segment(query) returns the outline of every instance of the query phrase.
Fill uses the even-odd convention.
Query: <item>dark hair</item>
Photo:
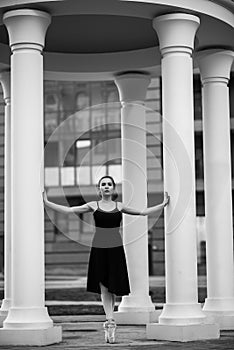
[[[98,189],[100,189],[100,186],[102,179],[107,178],[109,178],[112,182],[114,189],[114,193],[112,195],[112,200],[113,200],[117,199],[118,195],[118,194],[115,189],[116,188],[116,184],[112,176],[106,175],[104,176],[102,176],[99,180],[97,186]],[[100,194],[99,195],[100,197]]]

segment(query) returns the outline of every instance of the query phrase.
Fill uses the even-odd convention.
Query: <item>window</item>
[[[61,168],[61,182],[62,186],[71,186],[75,185],[75,178],[74,167],[65,167]]]
[[[58,166],[59,152],[59,146],[58,142],[50,142],[45,145],[45,152],[44,157],[45,155],[44,163],[45,161],[45,166],[48,167]]]
[[[110,92],[107,94],[107,102],[117,102],[119,101],[118,92],[116,88],[115,90],[108,91]]]
[[[197,75],[194,75],[193,83],[194,93],[194,119],[197,120],[201,120],[202,118],[202,101],[201,86],[200,75],[196,74]]]
[[[84,140],[80,140],[76,141],[76,165],[85,166],[90,165],[90,156],[91,144],[91,140],[89,139],[82,139]]]
[[[108,175],[112,176],[115,180],[116,183],[121,183],[122,181],[122,165],[120,164],[112,164],[114,165],[109,165],[108,171]]]
[[[91,179],[90,166],[78,166],[80,167],[76,167],[76,183],[79,185],[90,185],[91,183]]]
[[[77,184],[82,185],[90,185],[91,183],[91,172],[90,168],[91,158],[90,154],[91,144],[91,140],[89,139],[84,139],[82,140],[77,140],[76,143],[76,180]]]
[[[64,237],[67,236],[69,231],[69,220],[67,220],[67,215],[60,213],[56,212],[55,215],[55,224],[54,228],[55,232],[55,240],[58,241],[67,239]]]
[[[48,167],[46,168],[45,169],[45,186],[59,186],[59,167]]]
[[[106,118],[105,107],[104,105],[99,105],[101,106],[96,106],[92,108],[91,113],[91,124],[92,132],[103,131],[105,131],[107,126],[106,124],[107,124]]]
[[[106,162],[107,160],[107,141],[104,137],[103,139],[93,139],[92,146],[92,164],[102,164]]]
[[[45,134],[48,135],[52,134],[52,133],[56,128],[58,126],[59,110],[59,101],[58,96],[54,93],[50,93],[45,95],[45,116],[46,114],[45,121]]]
[[[66,152],[66,142],[70,142],[68,141],[62,141],[60,147],[61,145],[61,153],[59,153],[64,155],[62,156],[65,156],[63,164],[64,167],[74,167],[76,154],[75,144],[74,144],[71,146],[66,154],[67,155],[63,154]]]
[[[107,172],[107,167],[102,165],[98,165],[96,166],[92,166],[92,182],[93,184],[97,184],[98,180],[103,176],[108,175]]]
[[[83,91],[81,92],[79,92],[76,97],[76,108],[77,110],[81,110],[87,108],[89,105],[89,97],[87,93],[88,92]]]
[[[101,176],[113,172],[120,180],[121,166],[121,137],[120,114],[121,107],[119,102],[118,91],[114,82],[52,82],[50,81],[47,86],[47,90],[45,100],[45,121],[47,133],[57,127],[60,121],[67,120],[57,137],[56,141],[52,142],[45,154],[46,175],[48,184],[68,186],[85,185],[96,184],[96,180]],[[63,106],[62,118],[60,118],[60,106]]]
[[[196,179],[202,179],[204,178],[203,163],[203,143],[202,134],[201,132],[197,132],[196,134],[195,132],[195,163]]]

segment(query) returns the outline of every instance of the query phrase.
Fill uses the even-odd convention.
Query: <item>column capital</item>
[[[6,104],[9,104],[10,102],[11,95],[10,82],[10,71],[4,71],[0,72],[0,82],[2,86],[3,92],[3,97]]]
[[[209,50],[205,50],[198,53],[196,57],[197,62],[200,70],[201,78],[203,84],[210,82],[218,82],[227,84],[229,80],[230,76],[230,72],[234,57],[234,52],[230,50],[216,49]]]
[[[121,103],[128,102],[133,102],[143,104],[146,96],[146,92],[151,80],[150,75],[145,73],[124,73],[126,74],[116,75],[115,78],[115,82],[119,91],[120,99]]]
[[[13,51],[20,48],[33,48],[41,51],[43,49],[45,40],[45,34],[48,27],[51,21],[51,16],[47,13],[42,11],[29,9],[20,9],[16,10],[12,10],[7,12],[3,15],[3,22],[6,26],[9,34],[9,44],[12,50]]]
[[[185,52],[191,54],[194,46],[194,42],[195,34],[199,26],[200,22],[199,17],[190,14],[180,13],[173,13],[160,16],[153,19],[153,26],[158,36],[160,44],[160,49],[163,55],[167,53],[168,49],[170,53],[173,51]]]

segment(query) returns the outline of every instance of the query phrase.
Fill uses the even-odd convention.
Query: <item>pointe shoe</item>
[[[108,333],[108,320],[104,322],[103,325],[105,338],[105,342],[108,343],[109,342]]]
[[[115,335],[116,327],[117,327],[115,322],[114,320],[110,320],[107,325],[108,329],[107,331],[108,337],[108,342],[111,343],[115,343]]]

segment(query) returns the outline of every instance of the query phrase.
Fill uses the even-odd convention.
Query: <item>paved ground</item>
[[[112,348],[135,350],[133,349],[146,350],[150,349],[171,350],[175,349],[192,350],[217,350],[215,349],[229,350],[234,349],[234,331],[223,331],[219,340],[199,341],[183,343],[152,340],[147,340],[146,335],[145,326],[118,326],[116,334],[116,344],[106,344],[104,341],[104,336],[102,328],[103,316],[99,315],[93,316],[85,315],[87,316],[54,316],[53,318],[56,324],[62,325],[63,331],[63,343],[42,347],[42,349],[55,350],[70,350],[74,349],[85,350],[92,350]],[[38,347],[19,347],[5,346],[0,348],[5,350],[9,349],[13,350],[16,349],[21,350],[25,349],[38,350]]]

